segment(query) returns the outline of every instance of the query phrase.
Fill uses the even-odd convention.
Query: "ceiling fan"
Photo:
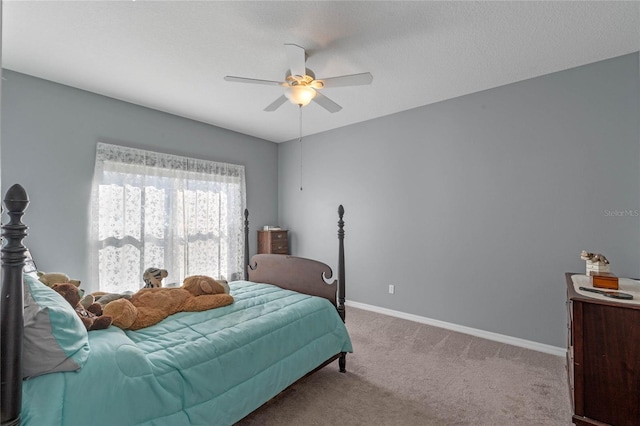
[[[285,81],[276,81],[230,76],[224,76],[225,81],[233,82],[281,86],[286,88],[285,93],[278,98],[263,110],[269,112],[274,111],[288,100],[301,107],[307,105],[313,101],[331,113],[339,112],[342,107],[321,93],[318,89],[371,84],[373,77],[369,72],[339,76],[323,79],[316,79],[314,72],[305,67],[306,55],[304,48],[294,44],[285,44],[286,54],[290,69],[285,76]]]

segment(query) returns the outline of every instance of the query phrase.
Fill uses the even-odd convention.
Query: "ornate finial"
[[[338,212],[339,216],[338,227],[338,235],[340,241],[344,238],[344,222],[343,218],[344,214],[344,209],[342,205],[339,205]]]
[[[245,221],[247,221],[249,216],[249,212],[247,208],[245,208],[244,213]]]
[[[5,244],[2,248],[2,259],[7,263],[23,263],[25,258],[24,254],[26,249],[22,244],[22,240],[27,234],[27,226],[22,223],[21,219],[29,203],[28,195],[23,187],[18,184],[14,184],[7,192],[5,196],[4,202],[9,218],[9,222],[3,225],[3,230],[2,234],[5,240]]]
[[[5,196],[4,202],[6,207],[8,211],[15,211],[24,212],[29,204],[29,199],[25,189],[19,184],[14,184],[7,192]]]

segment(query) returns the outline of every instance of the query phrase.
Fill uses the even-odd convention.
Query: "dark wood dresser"
[[[566,273],[568,320],[568,348],[567,357],[569,385],[574,410],[573,421],[576,425],[640,425],[640,305],[623,303],[593,298],[579,294],[574,289],[572,278],[573,273]]]
[[[258,254],[289,254],[288,249],[288,230],[272,230],[266,231],[262,230],[258,230]]]

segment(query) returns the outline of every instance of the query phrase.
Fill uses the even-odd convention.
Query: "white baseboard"
[[[386,315],[454,331],[482,338],[533,350],[561,357],[566,357],[566,349],[536,342],[504,335],[442,321],[389,309],[352,301],[346,301],[345,305]]]

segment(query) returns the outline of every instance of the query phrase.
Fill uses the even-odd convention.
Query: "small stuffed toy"
[[[153,325],[161,321],[170,315],[179,312],[191,312],[202,311],[228,305],[234,302],[233,297],[228,294],[228,287],[208,276],[198,275],[185,278],[181,287],[173,288],[142,288],[129,299],[118,299],[107,304],[104,308],[104,315],[112,316],[114,325],[123,329],[135,330]]]
[[[154,268],[156,267],[151,267],[146,269],[143,274],[144,288],[157,288],[162,287],[162,279],[168,276],[168,271],[164,269]]]
[[[595,264],[603,264],[605,265],[610,263],[608,259],[603,255],[598,253],[593,253],[583,250],[581,253],[581,259],[586,261],[590,261]]]
[[[74,284],[68,283],[53,284],[52,289],[62,295],[63,298],[68,301],[75,310],[88,331],[103,329],[108,328],[112,322],[112,317],[103,314],[102,307],[96,303],[91,304],[87,309],[80,303],[81,299],[80,290]]]
[[[46,273],[41,271],[37,271],[38,279],[43,283],[49,287],[51,287],[55,284],[60,283],[70,283],[79,288],[81,281],[79,280],[71,279],[67,274],[63,273],[56,272]]]
[[[134,292],[128,291],[124,291],[126,292],[119,293],[95,292],[85,296],[81,301],[81,302],[86,309],[88,303],[90,306],[92,303],[96,303],[100,304],[103,308],[108,303],[115,300],[122,298],[130,299]]]

